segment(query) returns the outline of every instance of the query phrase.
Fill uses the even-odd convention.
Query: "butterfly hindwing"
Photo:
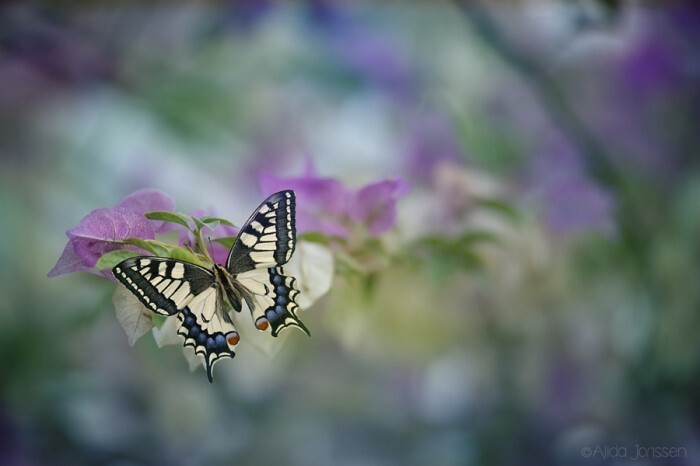
[[[285,190],[274,194],[267,198],[254,212],[241,229],[228,257],[226,267],[231,274],[236,275],[255,269],[276,267],[285,264],[291,257],[295,249],[296,237],[295,208],[295,195],[293,191]]]
[[[213,383],[213,376],[212,372],[214,364],[222,358],[233,358],[235,354],[235,347],[239,340],[235,327],[226,314],[217,312],[218,307],[220,304],[218,294],[214,288],[211,288],[192,300],[177,316],[180,326],[177,333],[184,338],[184,347],[193,346],[194,352],[202,358],[206,368],[209,381]]]
[[[192,346],[196,354],[203,358],[209,380],[213,381],[212,372],[213,364],[223,357],[233,358],[235,354],[234,348],[239,339],[236,329],[225,313],[220,311],[221,299],[213,272],[194,264],[166,258],[142,256],[128,259],[117,265],[113,270],[115,277],[121,282],[148,308],[156,313],[168,316],[177,315],[180,326],[177,332],[184,340],[184,347]]]
[[[214,276],[209,270],[191,263],[166,258],[139,256],[124,260],[112,269],[114,276],[132,292],[147,308],[156,313],[167,316],[177,314],[195,297],[214,285]]]
[[[282,267],[272,267],[267,269],[258,269],[239,275],[236,279],[254,295],[246,299],[246,300],[256,326],[261,330],[266,330],[268,323],[273,336],[277,336],[282,329],[289,326],[296,326],[309,335],[308,330],[295,314],[299,308],[296,299],[300,292],[296,288],[296,281],[294,277],[284,275]]]

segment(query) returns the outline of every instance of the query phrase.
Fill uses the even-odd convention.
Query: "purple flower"
[[[401,179],[380,181],[366,186],[351,195],[348,209],[349,217],[356,222],[363,224],[368,228],[370,235],[377,236],[391,229],[396,222],[396,204],[399,198],[406,194],[409,188],[408,183]]]
[[[558,181],[547,187],[545,195],[545,221],[551,230],[560,233],[574,233],[584,231],[598,231],[602,233],[610,233],[613,229],[612,213],[614,206],[613,198],[598,186],[583,178],[572,178]]]
[[[659,93],[663,94],[673,90],[681,77],[681,57],[659,38],[650,37],[638,44],[632,48],[627,57],[622,57],[620,69],[620,91],[629,93],[635,99],[644,98]]]
[[[552,231],[562,234],[571,234],[586,231],[597,231],[603,233],[610,233],[614,230],[613,213],[615,205],[612,195],[586,177],[579,153],[563,138],[555,138],[537,157],[532,167],[533,175],[531,182],[541,197],[545,222]]]
[[[683,161],[687,152],[687,143],[683,143],[682,128],[695,128],[694,119],[690,111],[693,102],[697,102],[697,73],[689,70],[697,67],[698,55],[679,46],[683,42],[653,30],[649,30],[631,43],[612,65],[617,77],[602,87],[596,106],[588,117],[592,127],[605,139],[613,161],[620,164],[632,174],[639,174],[650,179],[667,183],[683,172]]]
[[[120,207],[131,211],[144,216],[147,212],[161,211],[166,211],[171,212],[175,210],[175,201],[168,195],[156,189],[149,188],[145,188],[133,192],[125,197],[118,203],[116,207]],[[171,229],[172,223],[155,220],[149,220],[155,233],[160,233]]]
[[[98,272],[93,269],[99,258],[108,252],[119,249],[141,250],[132,246],[124,245],[120,242],[128,238],[154,239],[155,233],[166,229],[162,221],[150,221],[143,215],[147,212],[161,210],[174,211],[175,203],[168,195],[153,189],[145,189],[136,191],[122,199],[115,207],[96,209],[81,220],[77,226],[67,231],[68,241],[60,258],[48,275],[52,277],[72,272],[85,271],[113,279],[109,271]]]
[[[264,195],[269,195],[284,189],[291,189],[295,191],[297,200],[296,223],[298,231],[320,231],[330,235],[339,236],[347,236],[348,232],[342,221],[343,212],[345,212],[348,192],[339,181],[329,178],[321,178],[316,176],[312,166],[308,164],[304,176],[284,178],[262,173],[259,178],[260,185]]]
[[[262,191],[266,195],[285,189],[293,189],[297,197],[297,228],[300,232],[317,231],[333,236],[349,237],[356,228],[363,228],[372,236],[380,235],[394,226],[396,219],[396,202],[408,191],[408,185],[403,179],[386,180],[368,185],[356,191],[349,189],[336,179],[318,177],[315,173],[313,166],[309,163],[303,176],[285,178],[262,173],[259,179]]]

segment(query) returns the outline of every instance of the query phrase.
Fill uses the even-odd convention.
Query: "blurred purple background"
[[[0,465],[50,464],[530,465],[700,464],[700,241],[700,10],[683,2],[654,6],[615,1],[469,2],[309,2],[241,1],[195,4],[97,3],[9,3],[0,7],[0,284]],[[301,314],[313,337],[293,333],[277,341],[274,357],[249,346],[218,366],[213,386],[200,370],[189,372],[179,347],[158,348],[151,337],[131,347],[113,314],[113,283],[85,273],[46,278],[67,243],[65,233],[96,208],[112,207],[133,190],[155,187],[173,197],[177,211],[220,215],[240,225],[267,193],[290,186],[298,192],[300,229],[318,234],[333,252],[335,269],[330,292]]]

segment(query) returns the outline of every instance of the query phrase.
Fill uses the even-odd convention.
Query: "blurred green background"
[[[74,464],[505,465],[700,464],[700,173],[697,162],[700,145],[700,10],[681,2],[653,7],[619,1],[553,1],[493,4],[432,2],[279,2],[259,0],[194,4],[77,2],[58,8],[42,2],[11,3],[0,6],[0,286],[0,463],[13,465]],[[182,212],[208,208],[239,224],[260,201],[259,173],[297,177],[310,159],[320,174],[355,187],[384,178],[403,177],[412,187],[399,201],[396,228],[376,240],[336,246],[336,271],[331,292],[301,314],[313,337],[290,332],[274,358],[242,346],[235,360],[218,363],[213,386],[201,370],[190,373],[179,347],[157,348],[149,334],[131,348],[110,304],[114,284],[86,273],[46,278],[66,243],[65,232],[93,209],[110,206],[135,189],[154,186],[173,196]]]

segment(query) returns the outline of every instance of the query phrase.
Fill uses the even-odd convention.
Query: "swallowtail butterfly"
[[[273,194],[262,203],[244,224],[229,253],[225,266],[214,264],[209,268],[179,260],[149,256],[132,257],[123,261],[113,268],[113,275],[148,308],[155,313],[166,316],[177,316],[180,326],[177,333],[184,338],[184,347],[191,346],[204,360],[209,381],[213,383],[212,372],[213,365],[222,358],[234,358],[239,336],[225,306],[226,301],[240,313],[243,301],[247,304],[257,328],[262,331],[271,330],[271,334],[276,337],[284,327],[295,326],[309,334],[308,330],[296,316],[298,306],[295,300],[299,293],[293,277],[284,275],[282,266],[290,260],[295,248],[296,237],[295,216],[295,193],[287,190]]]

